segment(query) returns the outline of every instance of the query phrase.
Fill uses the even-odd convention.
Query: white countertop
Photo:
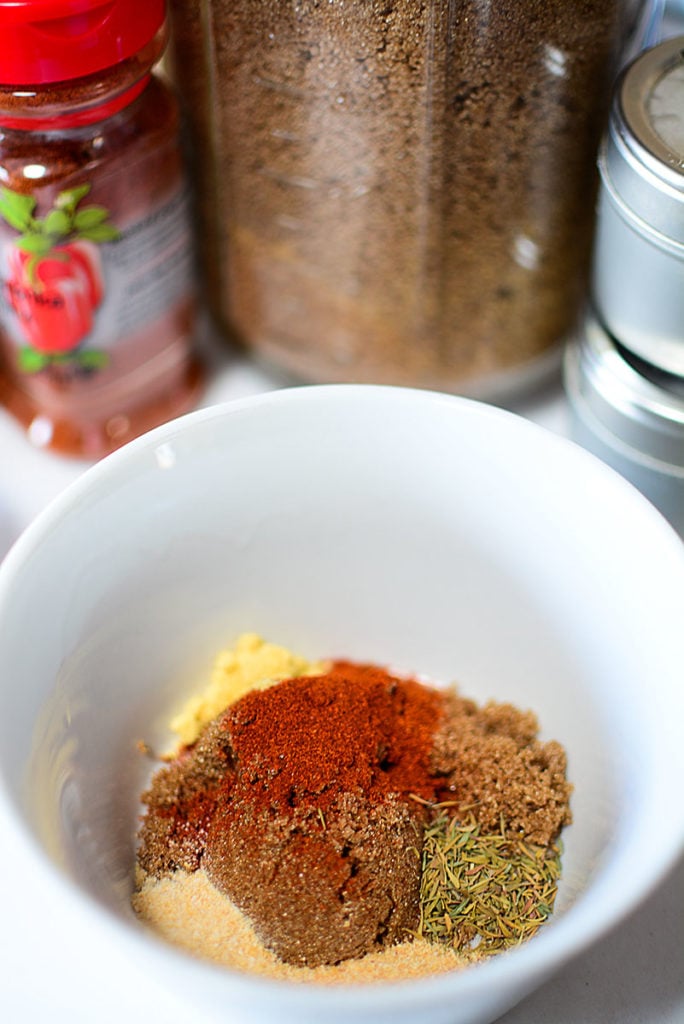
[[[51,893],[34,887],[27,893],[12,884],[12,849],[0,844],[0,884],[3,925],[0,941],[0,1018],[8,1022],[64,1024],[121,1024],[146,1024],[151,1018],[170,1024],[211,1024],[211,1020],[173,998],[118,949],[95,936],[85,941],[77,934],[78,920],[50,913]],[[502,1019],[505,1024],[684,1024],[684,860],[641,908],[596,947],[578,959]],[[32,448],[17,425],[0,409],[0,557],[44,506],[87,469],[89,464],[61,458]],[[202,402],[203,406],[272,389],[282,383],[244,358],[221,355]],[[567,435],[569,419],[559,380],[524,400],[509,404],[510,409],[559,434]]]

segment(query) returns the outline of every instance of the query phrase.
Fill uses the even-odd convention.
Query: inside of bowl
[[[139,742],[164,750],[169,740],[166,723],[185,698],[206,681],[215,652],[249,629],[312,657],[340,656],[370,660],[443,683],[455,682],[468,697],[508,701],[537,712],[544,738],[558,738],[568,750],[574,822],[565,832],[564,874],[556,910],[561,915],[600,875],[608,853],[632,829],[663,770],[656,744],[657,712],[644,687],[654,665],[652,632],[645,636],[636,591],[650,564],[626,564],[631,529],[651,531],[650,512],[640,500],[623,507],[620,526],[610,530],[610,502],[623,495],[620,485],[581,454],[506,416],[468,404],[437,403],[409,422],[400,406],[358,408],[312,401],[311,406],[250,404],[199,418],[136,445],[100,466],[24,540],[11,566],[11,599],[1,608],[0,677],[12,665],[12,686],[3,684],[0,755],[18,809],[54,861],[98,901],[128,919],[139,794],[153,766]],[[31,643],[27,620],[40,624],[40,643]],[[671,658],[661,645],[662,673],[671,672]]]

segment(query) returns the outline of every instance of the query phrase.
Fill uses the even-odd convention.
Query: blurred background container
[[[203,0],[172,0],[173,62],[188,121],[197,194],[204,279],[211,310],[221,328],[267,362],[307,381],[351,380],[418,385],[494,397],[541,376],[558,363],[561,342],[575,324],[585,295],[597,182],[595,160],[615,74],[630,45],[655,38],[661,0],[579,0],[575,2],[454,0],[444,3],[296,0]]]

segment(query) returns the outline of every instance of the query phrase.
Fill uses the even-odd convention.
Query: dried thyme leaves
[[[546,847],[533,844],[506,834],[504,823],[498,834],[483,834],[480,826],[472,817],[462,822],[441,812],[425,830],[421,882],[421,916],[418,934],[433,942],[453,947],[478,958],[500,951],[530,938],[552,913],[560,872],[561,847],[558,841]]]

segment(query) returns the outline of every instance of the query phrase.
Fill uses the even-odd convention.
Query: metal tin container
[[[677,36],[645,52],[629,65],[616,84],[609,126],[599,157],[601,184],[593,272],[593,297],[602,321],[623,346],[657,368],[684,376],[684,36]]]
[[[661,371],[628,352],[617,343],[600,324],[593,313],[589,312],[577,340],[567,349],[565,357],[565,386],[571,412],[571,437],[613,467],[645,494],[684,537],[684,379]]]

